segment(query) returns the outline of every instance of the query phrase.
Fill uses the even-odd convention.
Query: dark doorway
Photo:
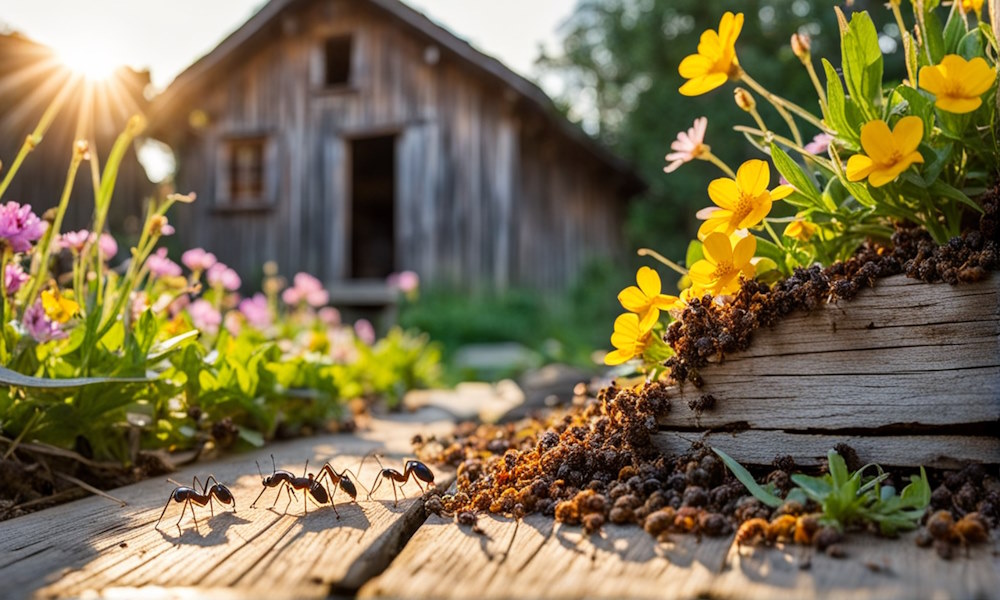
[[[350,277],[356,279],[384,278],[395,271],[395,136],[390,136],[354,139],[351,143],[352,168]]]

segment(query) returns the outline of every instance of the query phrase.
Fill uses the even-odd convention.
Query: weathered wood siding
[[[975,284],[928,284],[899,275],[879,280],[874,288],[862,290],[853,301],[822,305],[809,313],[799,312],[784,317],[774,328],[756,332],[751,347],[699,370],[705,384],[700,389],[686,383],[673,401],[674,408],[660,418],[661,431],[655,441],[667,451],[677,451],[681,445],[703,437],[743,462],[768,463],[777,455],[792,454],[802,464],[817,463],[836,442],[853,444],[863,460],[899,465],[953,466],[971,461],[1000,464],[1000,299],[1000,277],[995,275]],[[715,409],[699,413],[685,406],[705,394],[715,397]]]
[[[552,126],[523,106],[516,93],[493,81],[375,7],[335,0],[305,4],[300,10],[288,10],[237,63],[217,75],[190,109],[206,111],[210,123],[200,131],[176,123],[169,140],[179,151],[178,189],[197,191],[200,202],[177,211],[178,232],[191,245],[205,246],[254,282],[264,261],[275,260],[284,273],[307,269],[333,285],[347,278],[350,261],[350,139],[372,135],[396,134],[396,267],[416,270],[424,279],[472,288],[523,285],[552,290],[565,287],[589,257],[619,253],[625,198],[612,171],[583,149],[552,132]],[[225,211],[214,206],[220,144],[229,136],[261,133],[275,136],[276,164],[272,165],[277,193],[272,208],[250,211]],[[347,89],[325,90],[321,85],[323,40],[340,33],[353,35],[352,80]]]

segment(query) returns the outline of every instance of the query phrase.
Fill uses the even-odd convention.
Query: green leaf
[[[770,149],[772,161],[779,172],[798,192],[806,197],[817,207],[823,208],[822,198],[812,178],[804,172],[800,165],[793,160],[789,155],[776,144],[772,143]]]
[[[853,12],[848,29],[843,32],[841,41],[842,65],[849,95],[858,105],[867,120],[877,119],[880,113],[878,109],[882,101],[881,85],[883,70],[883,62],[881,50],[878,43],[878,34],[874,24],[867,12]]]
[[[183,342],[197,338],[200,332],[197,330],[191,330],[158,343],[154,344],[149,353],[147,360],[151,362],[155,362],[161,359],[183,343]]]
[[[901,101],[899,105],[901,114],[907,114],[920,117],[924,124],[924,139],[929,137],[934,125],[934,110],[933,101],[921,91],[905,85],[901,85],[896,87],[893,91],[892,97]]]
[[[831,449],[828,453],[828,464],[829,472],[832,478],[832,483],[833,487],[838,488],[844,485],[851,478],[844,459],[836,451]]]
[[[25,375],[4,367],[0,366],[0,385],[8,387],[16,387],[46,389],[57,389],[109,383],[145,383],[153,380],[148,378],[91,377],[82,377],[54,379]]]
[[[766,505],[776,509],[783,504],[783,500],[777,496],[767,491],[755,481],[753,477],[745,468],[732,458],[720,450],[713,448],[712,449],[722,460],[734,475],[747,489],[753,496]]]
[[[703,243],[696,239],[690,242],[687,249],[685,260],[685,267],[689,268],[695,263],[704,258]]]
[[[967,60],[971,60],[976,57],[981,57],[983,54],[983,49],[982,38],[980,30],[976,29],[967,33],[962,39],[958,45],[957,52],[962,57]]]
[[[824,58],[822,62],[827,79],[828,115],[828,124],[835,130],[840,138],[848,140],[857,148],[860,143],[860,137],[859,130],[848,121],[846,113],[846,97],[840,78],[832,64]]]
[[[264,437],[260,432],[244,427],[238,427],[238,437],[252,446],[258,448],[264,446]]]
[[[968,32],[966,18],[960,9],[960,2],[954,2],[945,25],[944,32],[944,49],[946,54],[957,53],[958,48],[961,41]]]
[[[979,213],[983,213],[983,209],[978,204],[972,200],[964,193],[941,180],[937,179],[929,188],[930,192],[959,202],[971,208]]]
[[[818,502],[823,503],[830,494],[832,490],[830,483],[824,478],[813,477],[802,474],[794,474],[789,477],[804,493],[812,499]]]
[[[929,64],[939,64],[945,53],[945,49],[943,29],[940,22],[935,13],[929,11],[924,18],[924,44],[929,55]]]

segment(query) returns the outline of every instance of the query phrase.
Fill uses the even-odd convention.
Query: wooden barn
[[[554,291],[566,287],[590,258],[620,255],[626,203],[644,184],[626,164],[564,119],[541,89],[397,0],[271,0],[250,20],[176,78],[151,106],[152,135],[172,146],[178,161],[177,190],[197,192],[199,201],[172,214],[182,243],[208,248],[255,283],[265,261],[275,260],[283,273],[308,270],[327,282],[336,301],[365,303],[390,273],[413,269],[426,281],[484,290],[521,286]]]

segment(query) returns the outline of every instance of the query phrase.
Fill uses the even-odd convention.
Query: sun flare
[[[67,68],[93,82],[107,81],[111,78],[116,70],[121,64],[120,60],[115,54],[110,47],[95,39],[78,39],[65,40],[65,44],[54,44],[53,47],[59,59]]]

